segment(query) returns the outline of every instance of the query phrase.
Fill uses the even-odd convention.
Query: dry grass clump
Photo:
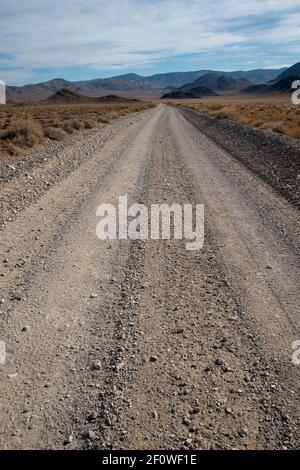
[[[44,135],[49,139],[59,141],[63,140],[66,136],[66,132],[62,129],[61,128],[53,127],[49,126],[44,128]]]
[[[97,121],[94,119],[88,119],[84,121],[83,124],[84,129],[91,129],[97,126]]]
[[[217,118],[227,119],[244,124],[289,136],[295,138],[300,139],[300,106],[296,106],[286,99],[279,100],[265,99],[247,100],[246,98],[235,99],[217,100],[217,98],[213,98],[213,102],[206,100],[184,101],[179,103],[210,115]]]
[[[42,126],[39,122],[32,119],[27,119],[17,118],[11,122],[7,128],[0,136],[1,142],[3,147],[7,149],[8,153],[13,154],[20,154],[21,149],[27,148],[31,148],[41,143],[43,140],[44,135]]]
[[[120,101],[115,103],[53,104],[12,105],[0,106],[0,155],[7,153],[14,155],[20,155],[28,149],[42,144],[45,145],[52,141],[61,141],[74,132],[88,130],[100,125],[108,123],[115,119],[128,114],[145,110],[154,105],[146,102],[124,102]]]

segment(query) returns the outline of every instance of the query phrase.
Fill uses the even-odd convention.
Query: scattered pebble
[[[91,367],[93,371],[94,370],[100,370],[102,366],[101,363],[102,362],[98,360],[93,362]]]
[[[12,300],[21,301],[22,301],[22,298],[20,294],[13,294],[12,296]]]
[[[16,372],[15,373],[9,374],[8,373],[8,378],[12,379],[17,377],[18,373]]]
[[[71,435],[64,441],[64,445],[67,445],[72,443],[74,439],[74,437],[75,436]]]
[[[87,439],[92,440],[96,438],[96,434],[91,430],[88,430],[84,436]]]
[[[239,436],[243,438],[248,436],[249,435],[249,431],[248,428],[244,427],[240,429],[239,432]]]
[[[158,357],[154,355],[152,357],[151,355],[149,359],[150,361],[151,362],[156,362],[158,359]]]
[[[88,421],[95,421],[97,419],[98,415],[98,413],[96,411],[92,411],[89,415],[88,417]]]
[[[220,366],[224,364],[224,360],[221,358],[217,358],[215,362],[216,365]]]

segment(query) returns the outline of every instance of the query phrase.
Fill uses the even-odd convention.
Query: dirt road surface
[[[0,235],[0,340],[5,341],[7,353],[6,363],[0,366],[0,449],[84,449],[89,448],[138,449],[281,449],[300,448],[300,366],[292,364],[292,343],[300,338],[299,271],[299,212],[258,177],[196,129],[177,108],[160,105],[155,108],[92,132],[84,142],[75,142],[65,157],[71,168],[60,170],[60,153],[22,173],[15,174],[1,182],[2,220]],[[153,203],[205,203],[205,242],[202,251],[186,251],[185,240],[129,241],[100,241],[96,236],[96,207],[103,202],[116,203],[121,195],[128,195],[129,201],[149,205]],[[51,182],[39,188],[41,164]],[[16,207],[4,207],[6,200]]]

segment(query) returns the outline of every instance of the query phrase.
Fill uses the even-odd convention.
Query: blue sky
[[[62,1],[54,0],[1,0],[0,21],[0,79],[15,85],[30,83],[61,77],[71,80],[81,80],[133,72],[145,75],[164,72],[206,69],[231,70],[247,70],[257,68],[278,68],[300,61],[300,0],[220,0],[216,3],[209,0],[69,0]]]

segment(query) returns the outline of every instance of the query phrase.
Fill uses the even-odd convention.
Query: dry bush
[[[66,136],[66,132],[62,129],[55,127],[45,127],[44,129],[44,133],[45,137],[50,138],[48,139],[59,141],[63,140]]]
[[[18,147],[18,146],[11,143],[7,143],[6,147],[5,147],[8,154],[11,155],[19,156],[21,155],[23,151],[21,147]]]
[[[74,128],[73,127],[69,121],[65,121],[64,123],[63,121],[62,128],[66,133],[71,134],[74,132]]]
[[[39,144],[43,141],[44,136],[42,127],[40,123],[32,119],[24,119],[20,118],[12,121],[8,129],[1,133],[0,138],[4,145],[4,148],[7,148],[8,152],[13,154],[18,153],[20,148],[31,148]]]
[[[110,121],[108,117],[104,115],[99,115],[97,119],[98,122],[101,123],[106,124],[104,123],[109,123]]]
[[[108,110],[105,116],[105,117],[108,121],[109,122],[121,116],[121,110],[115,111],[117,110]]]
[[[82,125],[80,121],[77,119],[78,120],[73,120],[71,123],[72,127],[76,130],[80,130]]]
[[[204,100],[184,101],[178,102],[179,105],[183,104],[199,111],[207,113],[213,117],[222,119],[226,118],[239,123],[245,124],[265,130],[287,135],[294,138],[300,139],[300,107],[294,106],[286,99],[282,98],[281,100],[263,99],[250,100],[248,101],[244,98],[237,99],[232,97],[231,99],[213,98],[214,101]]]
[[[135,112],[141,111],[153,106],[151,103],[137,102],[95,103],[61,104],[53,104],[11,105],[7,105],[0,108],[0,154],[9,153],[15,155],[19,155],[27,149],[42,144],[49,144],[49,141],[57,141],[65,138],[74,132],[93,128],[100,124],[106,124],[119,117]]]
[[[91,129],[95,127],[96,127],[97,123],[97,121],[93,119],[89,119],[84,121],[83,125],[85,129]]]

